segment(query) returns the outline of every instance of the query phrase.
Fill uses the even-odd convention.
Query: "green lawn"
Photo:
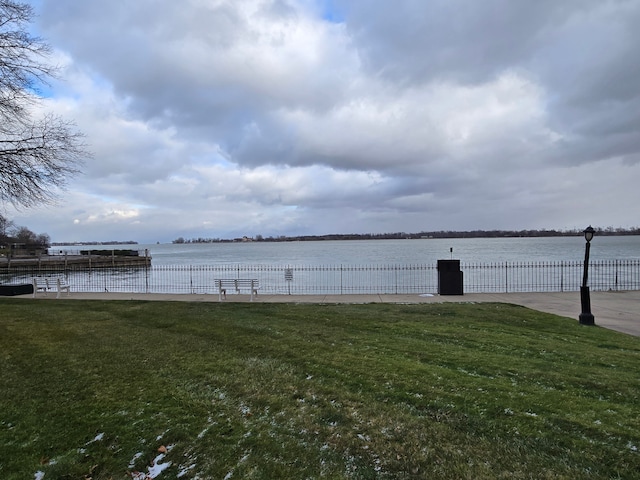
[[[321,305],[6,299],[0,301],[0,479],[184,479],[430,478],[438,479],[521,478],[640,478],[640,339],[595,327],[580,326],[576,321],[504,304],[354,305]]]

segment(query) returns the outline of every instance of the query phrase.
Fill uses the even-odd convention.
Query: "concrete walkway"
[[[468,303],[494,302],[515,304],[540,311],[571,318],[577,322],[581,309],[579,292],[558,292],[554,293],[508,293],[466,294],[462,296],[418,295],[409,294],[403,295],[372,294],[354,295],[280,295],[259,294],[253,302],[276,303],[311,303],[324,304],[347,303],[355,304],[368,303],[440,303],[445,302]],[[591,292],[591,305],[596,325],[635,336],[640,336],[640,291],[626,291],[624,292]],[[173,301],[218,302],[218,294],[152,294],[118,293],[81,293],[73,292],[68,296],[63,294],[62,298],[79,299],[160,300]],[[249,302],[249,295],[228,295],[226,302]],[[56,294],[51,292],[46,296],[38,293],[37,298],[55,300]],[[32,298],[32,295],[23,295],[15,298]]]

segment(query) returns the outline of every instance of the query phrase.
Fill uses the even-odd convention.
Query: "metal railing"
[[[583,261],[561,261],[559,262],[508,262],[475,264],[471,263],[461,266],[465,276],[465,291],[477,293],[502,292],[549,292],[578,291],[581,285],[583,272]],[[591,290],[640,290],[640,260],[607,260],[589,262],[589,285]]]
[[[253,278],[259,281],[263,294],[438,294],[438,271],[435,264],[398,265],[235,265],[199,265],[187,266],[161,265],[157,266],[84,268],[72,264],[65,268],[30,267],[0,275],[0,282],[7,284],[31,283],[35,276],[64,276],[72,291],[83,292],[179,293],[191,294],[217,293],[213,280],[220,278]],[[577,261],[556,262],[528,262],[462,263],[463,278],[464,293],[519,292],[546,292],[579,291],[584,263]],[[640,260],[590,261],[589,270],[589,285],[592,290],[640,290]]]

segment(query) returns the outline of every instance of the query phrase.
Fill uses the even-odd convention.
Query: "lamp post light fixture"
[[[590,243],[593,238],[595,230],[590,226],[584,230],[584,234],[586,242],[585,253],[585,258],[583,268],[583,279],[580,291],[581,297],[581,313],[579,316],[579,323],[583,325],[595,325],[594,317],[591,311],[590,295],[589,288],[587,284],[588,280],[588,270],[590,247]]]

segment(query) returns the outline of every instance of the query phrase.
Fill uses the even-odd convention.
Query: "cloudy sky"
[[[134,240],[144,243],[184,238],[446,230],[613,227],[631,227],[640,225],[640,0],[170,0],[32,0],[37,16],[34,30],[51,44],[62,77],[46,90],[45,108],[76,121],[93,155],[54,206],[7,213],[16,223],[50,235],[53,241]]]

